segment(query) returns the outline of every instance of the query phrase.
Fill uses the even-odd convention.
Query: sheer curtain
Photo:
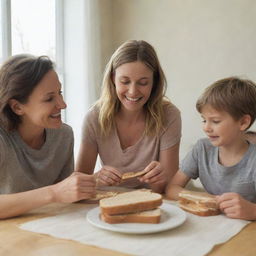
[[[66,110],[66,122],[73,127],[75,138],[75,157],[77,155],[81,139],[81,133],[82,121],[84,116],[90,107],[97,99],[99,95],[99,90],[101,82],[101,70],[100,55],[101,51],[100,46],[100,28],[99,24],[100,20],[98,8],[98,0],[65,0],[64,3],[64,65],[64,78],[65,82],[64,95],[68,106]]]

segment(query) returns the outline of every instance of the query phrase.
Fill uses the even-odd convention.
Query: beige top
[[[165,128],[156,136],[148,136],[144,135],[133,145],[123,150],[121,146],[117,131],[115,127],[107,137],[101,136],[100,127],[98,120],[98,111],[96,106],[91,108],[85,117],[83,125],[83,142],[90,144],[96,148],[100,157],[102,165],[108,165],[117,169],[122,173],[133,171],[141,171],[153,160],[159,161],[159,153],[161,150],[165,150],[173,146],[178,143],[181,137],[181,121],[180,112],[174,105],[170,106],[166,106],[164,112],[166,115],[167,120]],[[140,184],[136,178],[123,183],[123,185],[131,187],[136,187]]]

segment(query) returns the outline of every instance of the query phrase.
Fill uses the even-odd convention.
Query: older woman
[[[5,218],[18,215],[37,207],[54,202],[72,202],[90,197],[95,191],[95,182],[93,176],[77,172],[71,174],[73,170],[73,134],[72,129],[61,121],[61,112],[66,106],[62,96],[61,87],[57,74],[54,70],[52,61],[46,57],[36,57],[29,55],[17,55],[12,57],[4,63],[0,70],[0,218]]]

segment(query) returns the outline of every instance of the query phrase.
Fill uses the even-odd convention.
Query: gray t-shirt
[[[0,127],[0,194],[6,194],[26,191],[34,189],[56,183],[70,175],[74,168],[73,146],[74,141],[72,128],[65,124],[64,123],[60,129],[46,129],[46,140],[43,146],[38,150],[29,147],[21,138],[17,131],[8,132]]]
[[[218,147],[214,147],[207,138],[199,140],[193,148],[187,155],[182,162],[180,168],[186,175],[193,179],[199,178],[206,191],[212,194],[217,195],[228,192],[234,192],[239,194],[251,202],[256,202],[256,145],[252,144],[249,144],[249,148],[243,157],[240,162],[230,167],[226,167],[220,164],[218,160]]]
[[[166,115],[166,124],[161,133],[155,136],[148,136],[144,135],[133,145],[125,149],[122,149],[116,128],[115,126],[107,137],[101,136],[100,126],[98,120],[99,112],[96,106],[90,109],[84,120],[83,129],[83,138],[82,143],[88,144],[95,148],[98,152],[101,160],[102,165],[108,165],[117,168],[122,173],[133,171],[141,171],[153,160],[159,161],[159,154],[161,150],[165,150],[173,146],[178,143],[181,137],[181,121],[180,112],[174,105],[165,106],[164,112]],[[122,186],[135,187],[141,185],[137,179],[130,179],[130,180],[122,184]]]

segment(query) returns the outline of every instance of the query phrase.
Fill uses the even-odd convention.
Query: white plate
[[[98,207],[90,210],[87,214],[87,221],[91,224],[99,228],[112,231],[131,234],[139,234],[154,233],[163,231],[168,230],[174,228],[183,224],[186,219],[186,213],[182,210],[176,206],[171,205],[169,204],[163,203],[160,207],[162,211],[160,223],[156,224],[133,223],[108,224],[101,220],[99,216],[100,212],[100,208]]]

